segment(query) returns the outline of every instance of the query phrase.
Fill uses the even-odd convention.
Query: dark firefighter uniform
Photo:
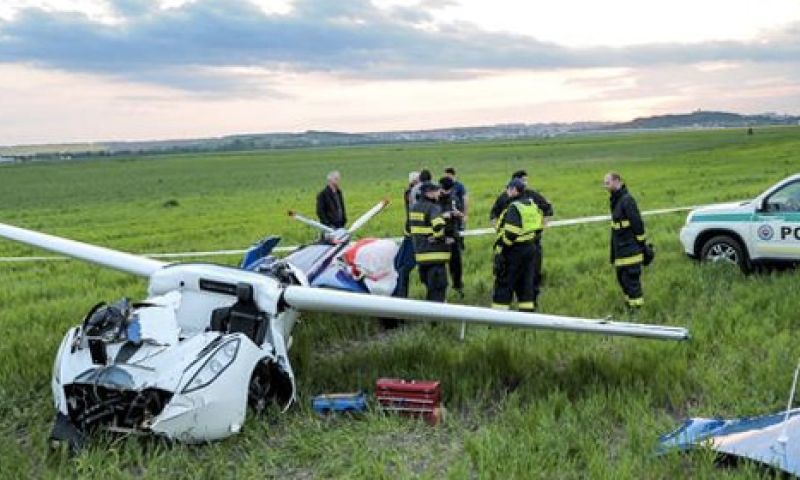
[[[541,229],[540,227],[535,240],[534,269],[533,282],[534,298],[537,298],[539,294],[542,275],[543,255],[541,240],[543,224]],[[535,190],[526,188],[520,197],[531,198],[541,211],[544,217],[551,217],[555,214],[552,204],[543,196]],[[497,198],[490,212],[490,221],[494,221],[499,218],[512,201],[506,192],[502,192]]]
[[[634,308],[641,307],[644,302],[642,289],[640,280],[644,258],[644,251],[646,238],[644,224],[636,203],[623,183],[620,189],[612,193],[610,197],[611,220],[611,240],[610,259],[616,270],[616,277],[625,295],[627,306]]]
[[[521,196],[515,199],[499,217],[497,227],[497,239],[495,243],[495,280],[492,304],[492,308],[509,309],[511,304],[513,295],[516,294],[519,310],[533,312],[536,308],[536,293],[534,289],[535,261],[537,232],[542,229],[543,214],[532,198]]]
[[[442,209],[435,201],[425,197],[423,188],[423,196],[412,207],[409,213],[409,228],[413,243],[416,263],[418,264],[421,281],[426,286],[427,292],[426,299],[431,301],[444,302],[448,284],[446,266],[450,259],[450,246],[446,243],[445,230],[446,221],[442,216]],[[434,188],[429,185],[424,188]]]
[[[446,220],[445,233],[445,237],[449,239],[451,256],[448,264],[450,277],[454,289],[463,299],[463,275],[462,252],[464,248],[464,243],[463,238],[460,233],[462,222],[461,218],[452,215]],[[455,183],[450,179],[445,177],[439,181],[443,191],[440,197],[439,203],[443,213],[458,211],[457,202],[453,188]]]
[[[414,258],[414,254],[413,243],[410,231],[410,222],[409,217],[412,201],[411,196],[412,186],[410,185],[405,191],[404,196],[406,219],[403,232],[404,236],[399,250],[394,261],[394,267],[398,274],[398,278],[396,287],[392,295],[404,298],[408,297],[409,281],[410,273],[416,265]]]

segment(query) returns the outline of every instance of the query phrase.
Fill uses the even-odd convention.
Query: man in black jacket
[[[464,297],[464,293],[462,257],[461,253],[464,248],[463,238],[461,235],[461,226],[463,222],[464,214],[459,208],[455,190],[456,183],[451,177],[445,176],[440,179],[441,192],[439,202],[442,212],[446,214],[449,212],[449,217],[445,226],[445,237],[452,240],[450,247],[451,254],[449,262],[449,270],[453,285],[453,288],[462,300]]]
[[[542,231],[554,214],[553,206],[545,197],[535,190],[528,188],[528,176],[526,170],[518,170],[512,176],[511,181],[519,180],[525,185],[525,189],[520,197],[532,199],[541,212],[543,217],[540,228],[537,232],[533,246],[534,250],[533,261],[533,289],[535,297],[538,297],[542,276],[543,252],[541,242]],[[490,221],[494,226],[501,215],[514,200],[504,190],[497,198],[490,212]]]
[[[501,215],[497,223],[497,236],[495,244],[494,271],[495,280],[493,289],[492,308],[509,310],[514,294],[517,297],[519,311],[535,312],[538,292],[534,290],[535,258],[537,254],[536,245],[536,238],[542,227],[543,214],[532,198],[524,196],[525,184],[519,179],[514,179],[508,184],[507,193],[511,203]]]
[[[407,298],[408,296],[410,273],[416,266],[414,255],[413,243],[410,231],[409,215],[412,203],[411,198],[411,191],[418,185],[420,173],[416,171],[409,172],[408,185],[404,193],[404,198],[406,219],[403,232],[404,236],[399,250],[394,261],[394,265],[398,275],[397,284],[392,296]]]
[[[445,235],[445,227],[450,214],[443,213],[439,204],[440,186],[426,181],[420,188],[421,196],[419,201],[414,204],[409,213],[410,232],[414,246],[415,256],[421,279],[427,290],[426,299],[430,301],[444,302],[448,285],[447,274],[445,265],[449,262],[451,254],[450,249],[450,242]]]
[[[338,171],[332,171],[327,176],[327,185],[317,196],[316,209],[319,220],[323,224],[336,229],[345,227],[347,221],[345,205],[342,192],[339,185],[340,179],[340,175]]]
[[[641,275],[646,245],[646,237],[644,224],[635,200],[630,194],[618,173],[610,172],[604,176],[604,185],[610,194],[611,226],[610,259],[616,270],[617,280],[625,295],[627,307],[631,309],[638,309],[643,305],[644,301],[641,283]]]
[[[545,224],[553,215],[553,207],[542,195],[535,190],[528,188],[528,173],[524,170],[520,170],[513,173],[511,180],[520,179],[526,186],[523,196],[533,199],[544,215]],[[504,189],[502,193],[497,198],[490,211],[490,222],[494,225],[501,214],[510,204],[512,200]]]

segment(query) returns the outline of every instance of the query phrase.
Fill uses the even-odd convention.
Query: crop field
[[[298,376],[299,402],[284,415],[275,410],[249,415],[241,434],[217,443],[192,447],[154,439],[101,435],[81,454],[72,458],[65,449],[51,449],[48,440],[54,414],[50,388],[52,361],[63,334],[97,301],[145,297],[146,281],[75,261],[0,264],[0,475],[9,478],[354,478],[685,478],[751,478],[765,473],[748,464],[726,470],[715,465],[713,453],[654,455],[658,436],[677,427],[685,416],[743,416],[785,409],[798,349],[800,275],[794,270],[745,276],[724,265],[699,265],[684,257],[677,236],[686,214],[678,213],[645,218],[647,229],[659,255],[643,276],[646,304],[635,321],[690,327],[693,339],[684,343],[472,326],[460,343],[457,325],[410,324],[386,333],[374,319],[311,314],[295,329],[292,359]],[[488,209],[513,170],[526,168],[532,184],[554,204],[557,219],[608,213],[608,195],[602,188],[602,176],[609,170],[620,171],[642,210],[752,198],[783,177],[800,171],[800,127],[757,129],[754,136],[737,130],[616,134],[505,142],[400,145],[214,154],[154,156],[0,166],[0,222],[132,252],[148,253],[241,249],[267,234],[281,234],[286,245],[312,241],[316,233],[286,217],[288,208],[314,215],[314,198],[329,170],[340,169],[348,212],[351,220],[387,195],[394,203],[363,229],[362,236],[399,236],[403,221],[402,194],[409,170],[455,166],[471,194],[470,228],[488,227]],[[607,223],[548,229],[543,243],[545,279],[539,308],[543,312],[583,317],[628,319],[608,256]],[[371,390],[378,376],[442,380],[448,414],[444,424],[433,428],[419,421],[370,412],[361,417],[318,418],[310,408],[310,398],[317,393]],[[449,301],[486,306],[491,302],[491,237],[468,237],[465,255],[466,299]],[[0,239],[0,256],[51,255]],[[215,262],[237,264],[238,256],[212,258]],[[412,295],[424,294],[414,271]]]

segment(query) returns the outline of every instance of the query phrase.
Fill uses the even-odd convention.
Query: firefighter
[[[455,194],[455,181],[451,178],[446,176],[441,178],[439,182],[441,189],[439,203],[444,215],[449,215],[445,229],[446,241],[451,242],[450,247],[451,256],[449,262],[449,270],[450,278],[454,290],[461,300],[464,298],[464,293],[462,255],[462,251],[464,248],[464,242],[461,233],[461,226],[465,216],[459,208]]]
[[[604,176],[604,185],[610,194],[611,225],[610,260],[616,271],[617,280],[624,293],[628,309],[635,310],[640,308],[644,302],[642,288],[640,280],[646,247],[646,237],[644,224],[635,200],[630,194],[618,173],[610,172]]]
[[[511,180],[519,179],[526,186],[522,196],[531,198],[541,211],[544,217],[542,224],[542,228],[536,234],[535,244],[533,285],[534,293],[534,298],[538,298],[543,275],[543,254],[541,241],[542,235],[542,229],[546,226],[553,216],[554,212],[552,204],[542,195],[537,191],[529,187],[528,182],[528,173],[524,170],[518,170],[512,175]],[[490,222],[496,226],[500,215],[509,205],[512,201],[504,190],[497,198],[490,212]]]
[[[420,188],[420,200],[413,205],[409,213],[409,225],[415,253],[415,259],[418,265],[421,280],[427,289],[426,300],[444,303],[448,284],[446,266],[450,259],[450,246],[445,235],[445,228],[448,215],[443,213],[439,203],[440,185],[428,182],[424,182]]]
[[[408,296],[409,280],[411,272],[416,265],[414,258],[414,252],[412,240],[409,228],[409,215],[412,202],[411,199],[411,192],[419,182],[419,172],[411,171],[408,178],[409,183],[404,193],[406,220],[404,227],[404,236],[398,253],[395,258],[395,269],[398,274],[398,278],[396,287],[393,296],[405,298]]]
[[[492,303],[492,308],[508,310],[516,293],[518,310],[532,312],[536,310],[536,293],[534,289],[535,261],[537,232],[543,228],[543,213],[532,198],[524,195],[526,185],[519,179],[513,179],[508,185],[506,191],[511,203],[498,218],[497,227],[497,239],[495,243],[494,270],[495,280]]]

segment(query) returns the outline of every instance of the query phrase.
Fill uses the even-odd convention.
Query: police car
[[[680,240],[687,255],[698,260],[736,264],[745,272],[751,271],[754,266],[759,264],[792,263],[800,262],[800,174],[796,174],[779,182],[751,201],[716,205],[697,209],[690,212],[680,234]]]

